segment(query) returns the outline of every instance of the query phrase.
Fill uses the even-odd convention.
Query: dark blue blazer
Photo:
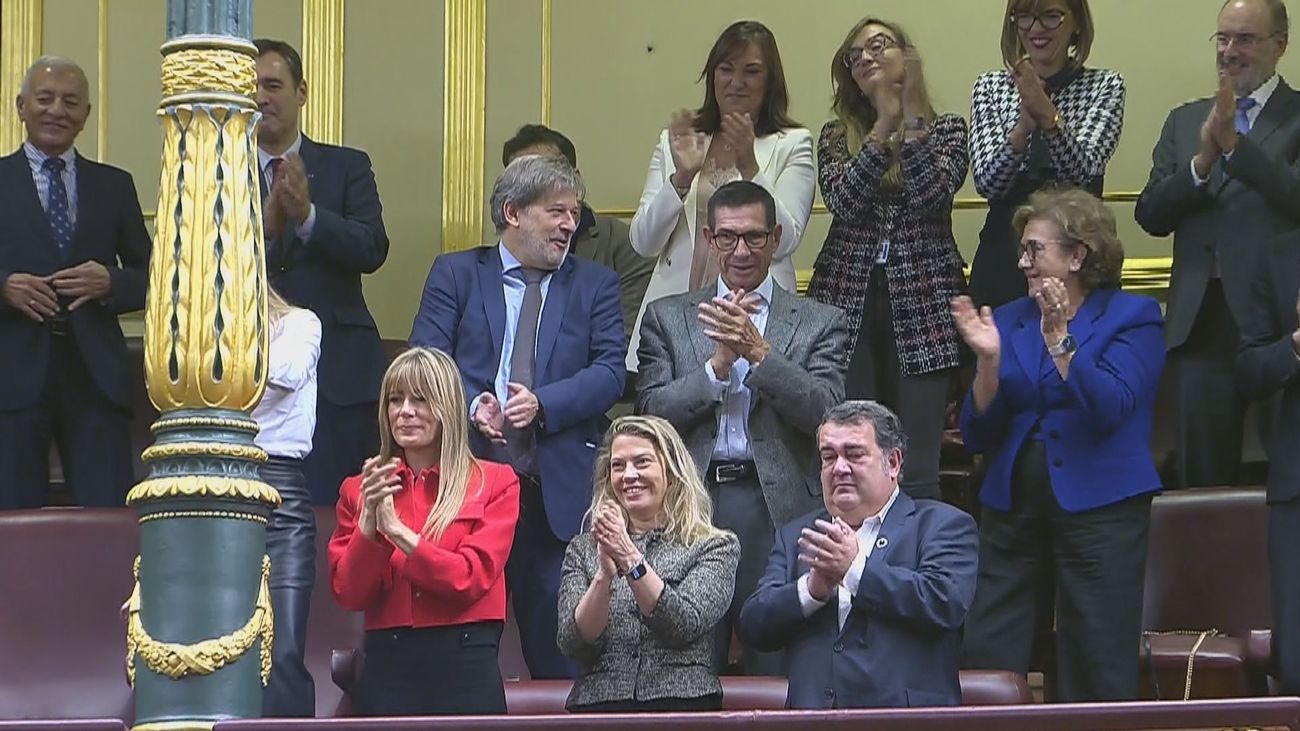
[[[1047,352],[1041,332],[1041,315],[1037,303],[1028,296],[999,307],[994,316],[1002,341],[998,391],[985,413],[977,416],[969,393],[962,410],[961,429],[967,449],[986,455],[987,468],[979,499],[987,506],[1002,511],[1011,510],[1011,482],[1015,458],[1036,424],[1044,442],[1053,491],[1060,506],[1068,512],[1078,512],[1112,504],[1136,495],[1162,489],[1150,450],[1154,404],[1165,358],[1163,320],[1158,303],[1149,297],[1128,294],[1115,289],[1095,289],[1087,296],[1068,328],[1079,346],[1070,364],[1067,380],[1062,380]]]
[[[112,281],[110,297],[97,303],[88,303],[69,313],[69,323],[77,348],[97,386],[110,401],[124,408],[129,407],[129,367],[125,342],[117,315],[144,308],[151,243],[131,175],[124,170],[76,156],[77,205],[76,226],[67,260],[61,259],[23,149],[0,159],[0,284],[15,272],[45,275],[94,259],[107,268]],[[35,322],[0,300],[0,398],[0,410],[22,409],[32,406],[40,396],[47,375],[51,334],[47,326]]]
[[[533,390],[544,412],[544,428],[537,431],[536,459],[548,521],[556,538],[566,542],[576,534],[591,498],[594,457],[608,423],[605,413],[624,392],[626,346],[617,273],[601,265],[569,255],[550,282],[539,325]],[[505,302],[499,249],[494,245],[437,256],[430,271],[410,339],[410,345],[437,348],[452,355],[462,373],[467,399],[472,401],[485,391],[493,393],[505,335]],[[471,427],[471,446],[476,456],[502,459],[490,443]]]
[[[360,276],[378,270],[388,256],[389,242],[382,219],[382,208],[370,159],[363,151],[313,142],[304,135],[299,152],[308,176],[310,197],[316,208],[316,221],[308,242],[299,239],[289,225],[282,235],[267,242],[268,279],[289,302],[311,309],[322,323],[321,355],[318,367],[319,397],[335,405],[357,405],[376,401],[387,363],[377,327],[364,298]]]
[[[976,524],[971,516],[947,504],[930,500],[915,500],[900,492],[885,518],[865,567],[843,631],[838,628],[838,599],[834,598],[809,617],[804,619],[798,597],[797,580],[811,569],[799,560],[798,539],[802,529],[830,516],[824,508],[794,520],[779,530],[763,577],[742,608],[738,630],[741,641],[763,651],[787,650],[789,661],[787,707],[796,709],[949,706],[960,704],[960,631],[975,594],[979,548]]]

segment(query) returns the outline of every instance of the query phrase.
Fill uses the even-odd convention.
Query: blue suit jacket
[[[66,261],[61,259],[47,218],[39,198],[25,153],[21,150],[0,159],[0,284],[15,272],[45,275],[94,259],[105,266],[111,277],[111,295],[103,301],[86,304],[69,313],[69,323],[77,348],[97,386],[110,401],[126,409],[130,400],[128,355],[117,315],[143,308],[151,247],[132,177],[126,171],[77,156],[77,222]],[[46,376],[51,336],[48,327],[32,320],[0,300],[0,374],[0,410],[29,408],[40,397]]]
[[[977,416],[969,393],[962,411],[961,428],[967,449],[986,455],[987,469],[980,495],[983,504],[1003,512],[1011,509],[1011,479],[1016,456],[1037,423],[1044,441],[1053,490],[1063,510],[1079,512],[1111,504],[1139,494],[1157,491],[1162,487],[1150,451],[1154,404],[1165,357],[1162,316],[1156,300],[1111,289],[1096,289],[1089,294],[1068,327],[1078,346],[1063,382],[1045,348],[1039,307],[1031,297],[1017,299],[994,312],[1002,344],[997,394],[985,413]]]
[[[302,242],[290,227],[267,243],[267,264],[269,280],[289,302],[311,309],[319,317],[322,327],[321,355],[318,368],[320,398],[337,405],[357,405],[376,401],[387,362],[376,325],[363,296],[361,275],[375,272],[386,260],[390,244],[382,220],[382,208],[369,157],[360,150],[312,142],[304,134],[299,153],[309,177],[309,193],[317,214],[310,240]]]
[[[838,601],[834,598],[811,616],[804,619],[798,597],[797,579],[810,569],[798,559],[798,539],[802,529],[830,516],[825,509],[813,512],[784,526],[778,533],[762,580],[742,608],[738,630],[741,640],[761,650],[787,649],[789,658],[787,707],[798,709],[930,706],[959,705],[961,697],[959,678],[960,631],[974,597],[979,549],[974,518],[947,504],[930,500],[915,500],[900,492],[885,519],[864,570],[844,628],[838,629]]]
[[[606,267],[569,255],[550,281],[539,324],[533,390],[544,412],[544,428],[537,431],[536,459],[548,521],[557,538],[566,542],[580,530],[581,519],[590,503],[594,457],[607,425],[605,413],[624,392],[626,347],[617,274]],[[410,338],[410,345],[437,348],[453,356],[461,372],[468,401],[486,391],[492,393],[501,357],[506,321],[501,262],[497,245],[437,256],[429,274]],[[502,458],[492,445],[472,428],[470,445],[477,456]]]

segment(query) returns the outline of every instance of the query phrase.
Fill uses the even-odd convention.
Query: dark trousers
[[[758,478],[754,476],[719,484],[710,477],[705,481],[713,504],[713,521],[716,526],[734,532],[739,540],[741,551],[732,600],[727,612],[715,628],[715,667],[720,673],[726,669],[733,634],[744,603],[755,590],[764,572],[774,541],[775,531]],[[785,676],[785,652],[761,652],[744,645],[742,649],[742,661],[745,674]]]
[[[718,711],[722,709],[722,697],[720,693],[693,698],[668,698],[640,701],[634,700],[605,702],[567,708],[572,713],[620,713]]]
[[[912,376],[901,374],[886,276],[882,265],[872,269],[858,336],[846,374],[846,398],[876,400],[894,411],[899,417],[909,443],[900,481],[902,490],[913,498],[940,499],[940,451],[947,401],[948,386],[953,368]]]
[[[340,406],[318,398],[317,415],[312,450],[304,462],[303,469],[306,476],[308,489],[314,505],[335,506],[342,481],[349,476],[360,474],[364,461],[378,452],[377,402],[355,405]]]
[[[1067,514],[1058,504],[1053,493],[1042,442],[1027,441],[1017,460],[1013,475],[1013,506],[1009,514],[984,507],[980,524],[981,545],[976,595],[965,627],[964,667],[980,669],[1001,669],[1028,673],[1039,616],[1055,617],[1058,668],[1056,682],[1059,700],[1067,702],[1132,700],[1136,697],[1142,602],[1151,495],[1146,494],[1084,512]]]
[[[1235,379],[1235,360],[1238,348],[1238,329],[1228,308],[1220,280],[1210,279],[1194,324],[1185,343],[1169,352],[1168,369],[1172,380],[1177,418],[1176,447],[1179,487],[1241,485],[1243,429],[1248,400],[1238,391]]]
[[[122,507],[134,477],[131,455],[130,428],[131,415],[127,409],[108,400],[93,380],[70,334],[51,337],[48,367],[43,389],[35,403],[24,410],[0,411],[0,509],[37,508],[46,506],[50,489],[49,458],[51,439],[57,444],[63,468],[63,477],[77,504],[86,507]]]
[[[1300,695],[1300,554],[1300,498],[1288,502],[1271,504],[1269,508],[1269,532],[1268,541],[1272,603],[1274,622],[1273,635],[1273,652],[1277,662],[1281,695]]]
[[[507,587],[510,593],[520,637],[522,653],[532,679],[568,679],[578,677],[578,667],[560,652],[557,642],[558,591],[562,566],[567,544],[554,536],[545,513],[541,485],[532,477],[520,475],[520,511],[513,544],[506,568]]]
[[[305,665],[304,655],[311,597],[315,581],[315,519],[300,460],[273,456],[260,469],[261,479],[279,491],[283,503],[273,511],[267,533],[267,552],[271,560],[270,590],[274,616],[273,664],[269,682],[263,693],[263,715],[267,717],[315,717],[315,691],[313,679]]]
[[[480,622],[460,625],[420,628],[398,628],[367,631],[364,642],[365,656],[358,683],[357,710],[363,716],[464,715],[505,714],[507,709],[497,656],[503,627],[503,622]]]

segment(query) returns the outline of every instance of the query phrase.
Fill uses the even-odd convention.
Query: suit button
[[[833,646],[834,652],[839,653],[843,652],[844,646],[842,642],[836,642]]]
[[[1052,439],[1059,439],[1060,435],[1058,431],[1054,430],[1053,430],[1049,432],[1049,437]]]
[[[824,696],[828,699],[833,699],[835,694],[832,688],[826,688],[824,691]]]
[[[1052,462],[1053,466],[1060,468],[1063,464],[1063,460],[1059,458],[1055,458]]]

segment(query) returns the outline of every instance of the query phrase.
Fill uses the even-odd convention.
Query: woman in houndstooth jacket
[[[911,443],[900,485],[912,497],[939,498],[939,451],[950,371],[958,364],[958,336],[948,313],[948,301],[964,289],[963,264],[952,234],[951,213],[954,195],[965,179],[968,159],[966,122],[956,114],[936,114],[928,101],[918,52],[897,24],[867,17],[854,26],[836,52],[831,65],[835,94],[833,109],[837,117],[822,128],[818,150],[821,192],[834,219],[816,262],[809,292],[811,298],[840,307],[847,313],[851,338],[855,344],[845,379],[848,399],[875,398],[898,413]]]
[[[1125,99],[1124,79],[1114,71],[1084,68],[1094,36],[1094,25],[1087,0],[1008,0],[1001,40],[1002,57],[1008,68],[983,74],[976,80],[972,94],[971,127],[971,162],[976,190],[989,201],[989,209],[972,267],[970,290],[976,304],[996,307],[1026,295],[1026,282],[1017,265],[1018,241],[1012,229],[1011,215],[1034,192],[1053,183],[1083,188],[1100,197],[1105,169],[1120,139]]]

